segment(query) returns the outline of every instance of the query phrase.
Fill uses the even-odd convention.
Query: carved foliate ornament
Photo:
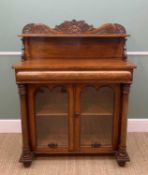
[[[79,21],[74,20],[70,21],[66,21],[59,25],[55,26],[54,30],[56,30],[56,31],[68,34],[78,34],[88,32],[94,30],[94,27],[93,26],[88,24],[84,21]]]
[[[94,28],[93,26],[88,24],[84,21],[79,21],[74,20],[70,21],[66,21],[59,25],[55,26],[55,28],[51,28],[44,24],[37,24],[31,23],[26,25],[23,29],[22,33],[25,34],[86,34],[103,35],[120,34],[126,34],[126,30],[125,29],[122,25],[118,24],[114,24],[110,23],[105,24],[98,28]]]

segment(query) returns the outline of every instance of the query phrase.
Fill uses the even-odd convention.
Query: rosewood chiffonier
[[[16,82],[18,86],[20,98],[23,143],[22,154],[20,160],[25,166],[29,166],[35,156],[46,155],[88,155],[111,154],[115,155],[117,161],[120,166],[124,166],[129,159],[126,149],[126,135],[127,123],[128,101],[129,92],[133,77],[133,71],[136,66],[128,62],[125,50],[125,44],[127,36],[125,28],[121,25],[108,23],[98,28],[89,25],[83,21],[71,20],[73,21],[66,21],[61,24],[51,28],[43,24],[29,24],[24,27],[21,36],[24,48],[23,49],[22,61],[13,65],[16,76]]]

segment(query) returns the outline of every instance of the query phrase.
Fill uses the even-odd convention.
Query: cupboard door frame
[[[99,84],[91,83],[85,83],[69,84],[63,83],[59,84],[53,83],[52,84],[48,83],[49,84],[38,84],[28,85],[28,94],[29,122],[30,140],[31,148],[34,152],[43,153],[63,153],[61,152],[70,153],[78,152],[85,153],[102,153],[111,152],[117,150],[117,148],[119,141],[119,119],[120,113],[119,115],[121,105],[120,103],[121,95],[120,84],[105,84],[97,83]],[[40,148],[37,144],[37,138],[35,112],[35,91],[40,87],[44,87],[46,86],[54,86],[58,87],[62,86],[66,88],[67,89],[68,101],[68,113],[67,117],[68,121],[68,146],[66,147],[62,147],[52,148],[44,147]],[[81,126],[80,122],[81,106],[81,92],[83,88],[89,86],[93,86],[97,88],[102,86],[107,87],[111,87],[113,90],[113,98],[114,96],[113,103],[114,101],[112,132],[112,142],[111,146],[102,146],[98,148],[93,148],[89,146],[84,147],[80,145],[81,134],[80,132]]]
[[[120,104],[120,84],[110,84],[102,83],[104,84],[98,83],[99,84],[93,83],[87,83],[85,84],[77,84],[75,87],[75,107],[74,111],[75,125],[75,150],[81,152],[96,153],[111,152],[117,150],[119,139],[119,128]],[[81,117],[81,93],[83,89],[84,88],[88,86],[95,87],[96,89],[102,87],[108,87],[112,88],[113,96],[113,106],[112,129],[111,146],[110,145],[104,146],[103,145],[97,148],[93,148],[89,146],[86,146],[84,147],[80,145],[81,135],[81,121],[80,123]]]
[[[73,86],[72,84],[60,83],[51,83],[53,84],[47,83],[49,84],[37,84],[29,85],[28,88],[28,96],[29,118],[30,137],[30,140],[31,148],[34,152],[43,153],[48,153],[53,152],[51,153],[57,152],[58,153],[65,152],[69,152],[74,151],[74,116],[73,118],[74,110],[74,95]],[[63,147],[49,148],[45,146],[38,146],[37,143],[37,131],[36,126],[35,107],[35,94],[38,88],[43,87],[51,87],[49,86],[58,87],[63,87],[67,89],[66,92],[68,96],[66,97],[68,98],[67,101],[68,110],[67,115],[68,135],[68,143],[67,147]]]

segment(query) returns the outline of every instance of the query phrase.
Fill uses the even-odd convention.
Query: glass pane
[[[64,87],[56,87],[52,89],[50,89],[46,87],[42,87],[37,90],[35,100],[35,111],[36,123],[37,141],[37,145],[40,146],[47,146],[52,147],[57,146],[55,147],[62,146],[68,146],[68,99],[68,95]]]
[[[39,89],[38,90],[36,96],[36,115],[41,116],[41,115],[56,114],[67,113],[68,96],[66,91],[64,91],[63,87],[57,87],[51,90],[50,91],[47,87],[43,87]]]
[[[99,89],[96,90],[94,87],[86,87],[82,90],[81,95],[81,113],[98,113],[106,115],[111,115],[113,112],[113,93],[111,88],[107,87],[103,87]]]
[[[37,117],[36,120],[37,138],[37,145],[40,146],[48,146],[48,144],[54,144],[58,146],[67,146],[68,144],[68,132],[67,121],[67,117],[56,116],[52,117],[51,116],[49,117]]]
[[[81,146],[92,146],[94,144],[107,145],[111,145],[112,141],[112,117],[105,116],[101,117],[95,116],[96,117],[88,116],[84,116],[86,117],[81,117]]]
[[[111,145],[112,143],[112,130],[113,110],[113,92],[111,88],[109,87],[102,87],[98,89],[97,89],[93,87],[86,87],[82,90],[81,95],[81,108],[80,106],[81,112],[80,118],[81,126],[81,140],[80,142],[81,146],[89,146],[98,145],[98,147],[102,145]]]

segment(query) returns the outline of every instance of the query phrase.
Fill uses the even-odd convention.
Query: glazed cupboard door
[[[78,150],[82,152],[108,152],[106,151],[111,152],[116,149],[118,140],[118,129],[119,105],[120,107],[119,101],[120,95],[119,86],[107,85],[96,85],[90,84],[88,85],[78,85],[76,89],[76,96],[75,117],[76,125],[75,132],[77,137],[76,148]]]
[[[30,99],[33,99],[30,105],[31,105],[32,112],[31,117],[31,125],[32,144],[33,149],[36,151],[43,153],[47,152],[66,152],[71,149],[72,149],[73,144],[71,140],[72,140],[73,134],[71,133],[72,129],[70,131],[69,128],[72,128],[72,111],[71,102],[70,102],[73,95],[73,91],[72,87],[64,85],[43,85],[41,86],[30,86]]]

